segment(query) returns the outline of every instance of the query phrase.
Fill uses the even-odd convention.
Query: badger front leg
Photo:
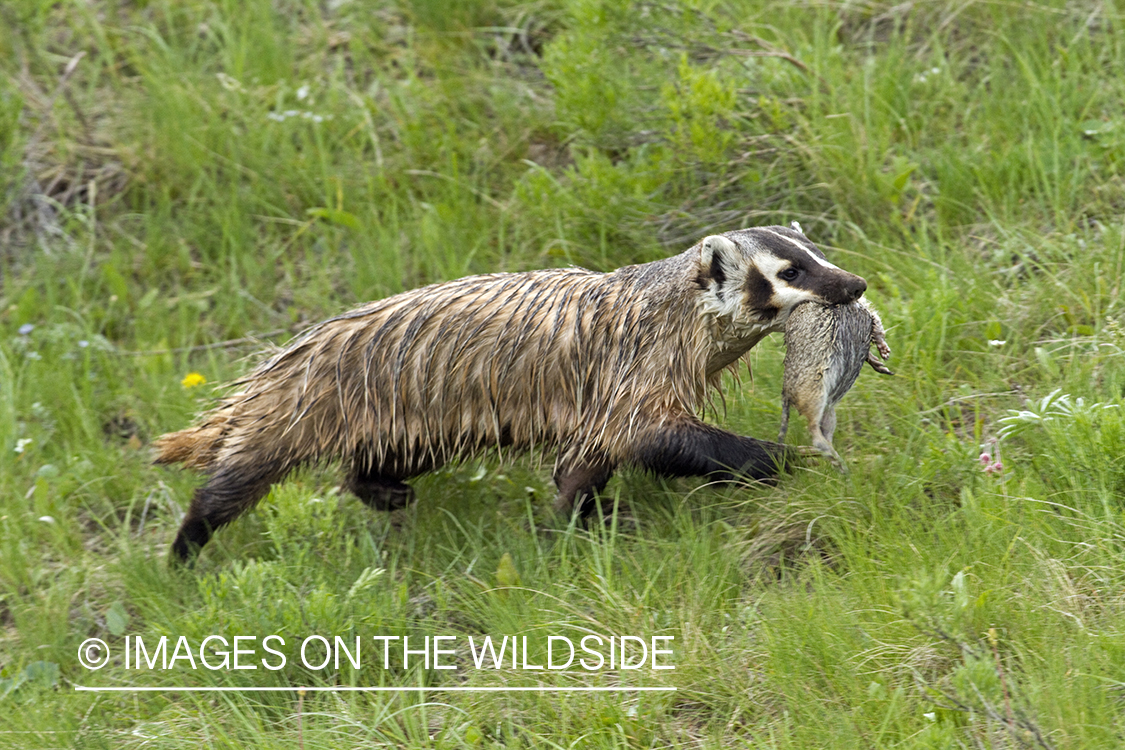
[[[405,507],[415,500],[414,488],[404,482],[408,479],[439,468],[444,462],[434,455],[414,455],[403,452],[389,452],[377,460],[369,451],[363,450],[350,457],[344,487],[355,495],[367,506],[380,511],[392,511]]]
[[[367,506],[380,511],[393,511],[407,506],[414,500],[415,496],[413,488],[401,481],[376,474],[368,473],[364,474],[353,474],[347,479],[345,487],[354,494]]]
[[[553,477],[559,492],[554,505],[555,511],[569,516],[577,506],[580,518],[586,519],[596,510],[596,495],[602,491],[613,474],[615,466],[603,456],[580,459],[560,459]]]
[[[634,455],[633,463],[658,475],[671,477],[690,476],[707,476],[720,481],[727,481],[739,478],[761,480],[775,477],[786,461],[794,459],[797,453],[780,444],[741,436],[706,424],[694,419],[687,419],[656,430],[641,441]]]

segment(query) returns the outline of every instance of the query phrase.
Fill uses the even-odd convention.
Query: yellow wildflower
[[[197,372],[189,372],[183,379],[181,383],[184,388],[192,388],[203,384],[207,382],[207,379],[201,374]]]

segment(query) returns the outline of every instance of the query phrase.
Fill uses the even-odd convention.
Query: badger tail
[[[232,427],[230,410],[221,408],[205,416],[200,423],[187,429],[162,435],[154,443],[155,450],[154,463],[160,465],[178,464],[207,473],[213,472],[216,467],[217,457]]]

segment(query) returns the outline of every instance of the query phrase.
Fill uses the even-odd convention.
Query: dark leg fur
[[[224,467],[212,474],[205,485],[196,490],[187,514],[172,546],[173,557],[180,562],[190,562],[210,539],[214,531],[232,521],[254,505],[268,493],[270,487],[284,476],[289,468],[277,462],[264,465]]]
[[[596,508],[596,495],[602,491],[614,472],[615,466],[603,459],[593,459],[564,464],[555,471],[554,480],[559,491],[554,507],[557,512],[570,515],[577,506],[580,517],[584,520],[590,516]]]
[[[658,475],[671,477],[688,476],[708,476],[718,480],[732,480],[740,477],[760,480],[775,477],[786,461],[793,459],[797,453],[779,444],[737,435],[694,420],[686,420],[656,434],[637,450],[635,461],[638,465]]]
[[[442,464],[429,456],[406,462],[395,454],[386,455],[381,462],[370,461],[367,453],[361,451],[351,459],[345,487],[369,507],[381,511],[393,511],[407,506],[415,500],[414,490],[404,480],[439,468]]]
[[[381,511],[391,511],[405,507],[414,500],[414,491],[410,486],[398,480],[376,475],[353,475],[347,482],[347,489],[357,496],[363,503],[372,508]]]

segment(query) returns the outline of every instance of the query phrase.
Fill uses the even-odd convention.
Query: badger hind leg
[[[290,467],[279,461],[258,463],[242,462],[221,467],[214,471],[204,485],[196,490],[184,520],[172,546],[173,557],[181,563],[190,563],[216,530],[232,521],[251,508],[267,494],[272,485],[284,477]]]
[[[586,520],[597,508],[596,497],[606,486],[616,467],[607,459],[603,457],[580,459],[561,462],[554,472],[554,480],[558,489],[558,493],[554,506],[557,513],[571,515],[577,507],[580,518]]]

